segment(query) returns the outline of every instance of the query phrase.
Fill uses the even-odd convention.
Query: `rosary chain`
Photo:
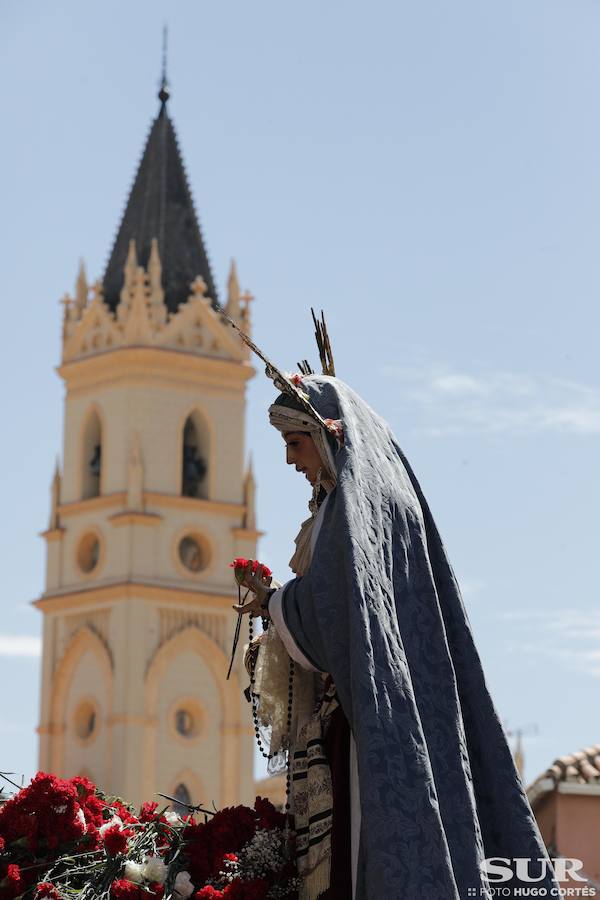
[[[285,807],[286,813],[290,812],[291,768],[291,758],[289,743],[291,733],[292,719],[294,674],[295,666],[294,660],[290,658],[289,666],[288,687],[287,725],[288,745],[286,767],[286,802]],[[266,751],[261,738],[258,717],[258,698],[254,690],[256,658],[251,661],[250,672],[250,690],[253,722],[258,749],[264,758],[271,760],[275,754]],[[254,633],[252,616],[249,616],[249,640],[252,644]]]

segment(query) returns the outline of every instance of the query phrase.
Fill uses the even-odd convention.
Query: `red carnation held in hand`
[[[256,560],[251,560],[241,557],[236,557],[230,565],[229,567],[234,568],[234,575],[238,583],[242,583],[247,566],[252,562],[252,573],[257,575],[257,571],[262,578],[267,578],[272,576],[272,571],[265,565]]]

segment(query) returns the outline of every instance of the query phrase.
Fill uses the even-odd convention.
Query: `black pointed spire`
[[[166,64],[166,27],[163,34],[163,59],[161,85],[158,96],[161,104],[158,114],[152,125],[143,154],[103,279],[104,300],[114,312],[119,302],[124,279],[124,271],[130,240],[135,239],[138,263],[147,269],[153,237],[157,239],[162,268],[162,280],[167,308],[173,312],[187,299],[191,291],[190,284],[200,275],[207,286],[207,294],[217,303],[217,294],[173,125],[168,115],[166,105],[170,95],[167,81]]]

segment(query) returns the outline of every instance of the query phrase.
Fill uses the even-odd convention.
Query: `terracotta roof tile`
[[[582,783],[600,783],[600,744],[556,758],[545,772],[537,778],[536,782],[549,777],[556,784],[562,781]]]

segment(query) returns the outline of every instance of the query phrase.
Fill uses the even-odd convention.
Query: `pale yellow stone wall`
[[[96,500],[87,501],[75,514],[68,513],[63,518],[64,533],[61,541],[53,541],[49,546],[49,558],[53,564],[47,575],[47,591],[80,587],[85,584],[101,585],[124,579],[149,578],[166,585],[191,587],[201,584],[203,588],[232,593],[232,580],[228,564],[232,558],[236,539],[234,532],[239,526],[244,507],[239,503],[232,506],[204,504],[202,500],[182,497],[179,505],[169,505],[169,497],[152,496],[147,493],[145,507],[148,518],[129,521],[118,498],[108,508]],[[178,556],[178,541],[187,532],[197,534],[206,541],[209,561],[206,569],[198,573],[191,572],[184,567]],[[97,534],[100,544],[99,563],[92,573],[86,574],[78,566],[77,553],[81,537],[90,532]]]
[[[194,802],[221,805],[253,800],[253,732],[249,706],[242,693],[247,681],[240,654],[229,682],[225,678],[236,619],[230,608],[237,595],[228,562],[236,555],[255,555],[254,509],[248,509],[244,464],[245,385],[253,373],[242,345],[202,296],[198,284],[189,307],[158,326],[152,318],[144,280],[138,274],[132,302],[114,317],[102,306],[99,290],[88,304],[66,300],[63,366],[59,370],[66,384],[63,471],[54,478],[50,529],[44,533],[47,543],[46,589],[36,604],[44,614],[39,767],[65,776],[88,774],[104,789],[137,803],[185,784]],[[210,446],[202,448],[208,462],[207,499],[181,497],[183,425],[191,413],[200,419]],[[99,417],[102,448],[100,496],[89,497],[90,420]],[[180,561],[178,541],[190,533],[199,540],[208,565],[194,573]],[[98,561],[88,573],[81,569],[83,538],[99,540]],[[194,729],[186,737],[177,732],[174,715],[179,708],[193,713]],[[93,710],[93,728],[88,736],[82,723],[89,721]]]
[[[64,766],[67,771],[81,774],[85,771],[89,772],[98,784],[106,783],[109,774],[107,768],[109,757],[109,729],[101,727],[97,736],[90,740],[79,734],[77,714],[80,709],[93,708],[98,722],[106,722],[110,714],[110,688],[105,679],[101,663],[93,652],[86,652],[82,656],[70,680],[66,686],[65,709],[66,739],[64,749]]]

